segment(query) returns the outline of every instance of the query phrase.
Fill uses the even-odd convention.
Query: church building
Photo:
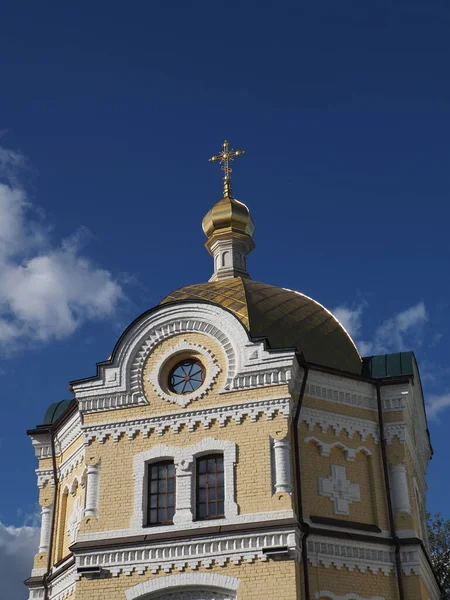
[[[207,249],[214,261],[210,281],[176,289],[135,320],[121,335],[109,359],[98,363],[96,375],[71,382],[72,399],[50,404],[41,424],[28,431],[38,459],[37,480],[42,521],[39,547],[27,585],[30,600],[438,600],[440,593],[430,562],[425,518],[426,468],[432,454],[417,363],[412,352],[362,357],[348,333],[328,309],[302,293],[251,280],[246,258],[253,249],[254,224],[247,206],[233,197],[229,163],[243,152],[231,150],[225,141],[221,153],[210,160],[220,162],[225,173],[223,196],[202,219]]]

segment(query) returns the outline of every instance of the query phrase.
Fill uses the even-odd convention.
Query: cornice
[[[82,552],[74,551],[77,568],[97,566],[108,572],[114,577],[124,574],[130,575],[134,572],[142,576],[145,572],[156,574],[161,571],[168,573],[175,571],[182,571],[187,568],[195,570],[202,566],[207,568],[213,565],[223,566],[229,563],[240,565],[243,561],[250,563],[256,560],[267,562],[268,558],[262,549],[287,546],[293,558],[299,559],[299,535],[296,529],[292,529],[248,534],[191,538],[187,541],[174,542],[170,544],[153,544],[141,545],[119,550],[115,549],[100,551]]]
[[[333,429],[336,435],[340,435],[341,431],[345,431],[348,437],[352,439],[355,433],[360,435],[362,440],[365,441],[369,435],[372,436],[374,442],[377,443],[379,439],[378,428],[377,422],[366,419],[351,417],[337,413],[328,412],[303,406],[301,410],[300,420],[307,423],[308,429],[312,431],[315,425],[319,425],[323,433],[326,433],[329,427]]]
[[[161,436],[169,429],[178,434],[184,425],[191,433],[197,425],[201,425],[208,430],[214,421],[218,422],[221,427],[225,427],[228,421],[232,420],[237,424],[241,424],[244,418],[248,417],[252,423],[256,422],[259,416],[263,415],[268,419],[273,419],[276,414],[280,414],[286,419],[290,418],[292,401],[290,397],[283,396],[281,397],[237,404],[223,405],[200,409],[173,413],[131,420],[108,422],[92,425],[83,425],[84,443],[87,445],[95,439],[101,444],[109,437],[116,442],[125,434],[131,441],[138,432],[146,438],[153,432],[157,432]]]

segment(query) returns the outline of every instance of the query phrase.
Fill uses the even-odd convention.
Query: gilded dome
[[[230,196],[225,196],[210,209],[203,219],[202,227],[205,234],[208,238],[216,231],[229,228],[233,231],[252,236],[254,229],[254,224],[249,210],[247,206],[241,202]]]
[[[340,323],[330,312],[317,302],[301,293],[240,277],[236,277],[225,280],[191,285],[177,289],[163,299],[160,304],[174,301],[201,300],[220,305],[232,312],[248,330],[253,338],[267,338],[270,347],[274,349],[287,348],[295,348],[302,353],[307,361],[347,372],[361,373],[362,361],[354,343],[349,335]]]

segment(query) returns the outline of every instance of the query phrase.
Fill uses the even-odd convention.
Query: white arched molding
[[[322,441],[315,437],[311,436],[304,439],[305,443],[314,443],[318,448],[321,456],[329,457],[332,449],[335,448],[340,448],[343,452],[347,461],[354,461],[358,453],[361,452],[367,456],[372,456],[372,452],[364,446],[353,448],[347,446],[341,442],[327,443]]]
[[[51,524],[53,511],[53,504],[50,506],[45,506],[41,508],[41,527],[40,532],[39,553],[48,552],[50,541]]]
[[[320,600],[365,600],[385,600],[384,597],[376,596],[367,597],[363,597],[358,594],[354,593],[348,593],[344,595],[339,595],[329,591],[319,591],[315,593],[314,599]]]
[[[389,469],[392,499],[394,507],[394,514],[403,513],[412,514],[408,483],[408,476],[405,463],[400,463],[396,465],[389,465]]]
[[[220,344],[226,357],[225,378],[220,392],[251,388],[261,386],[291,383],[297,381],[299,374],[298,364],[293,351],[266,351],[262,342],[253,343],[249,339],[245,328],[236,316],[223,308],[213,304],[190,302],[163,305],[145,314],[126,330],[119,342],[112,360],[98,364],[98,375],[89,379],[72,382],[72,388],[79,405],[81,412],[103,411],[138,405],[147,404],[143,386],[143,373],[147,358],[151,352],[161,341],[190,332],[203,334],[210,337]]]
[[[196,502],[194,481],[196,476],[195,469],[195,459],[205,454],[223,452],[224,463],[225,503],[224,501],[225,520],[231,519],[237,515],[238,509],[235,500],[235,482],[234,471],[237,454],[236,443],[229,441],[217,440],[209,436],[200,442],[187,447],[176,447],[160,444],[135,456],[134,461],[134,470],[135,492],[134,512],[131,522],[131,527],[134,532],[143,528],[147,505],[147,490],[148,464],[156,461],[173,459],[176,467],[176,505],[173,521],[175,526],[182,527],[193,523]],[[215,523],[212,519],[209,523]],[[218,520],[223,522],[223,518]]]
[[[282,439],[273,439],[272,443],[274,460],[274,487],[275,493],[285,492],[291,494],[292,492],[292,479],[291,456],[290,440],[286,437]]]
[[[206,348],[200,345],[187,342],[186,340],[182,340],[175,345],[159,360],[148,378],[158,396],[169,402],[178,404],[180,406],[185,407],[192,401],[202,397],[210,389],[220,372],[220,369],[212,353]],[[162,388],[160,380],[162,371],[167,360],[185,352],[189,352],[201,355],[205,364],[205,379],[202,385],[197,389],[189,394],[180,395],[168,393]]]
[[[184,573],[154,578],[138,584],[125,590],[125,595],[127,600],[136,600],[145,596],[149,598],[161,596],[161,592],[166,592],[177,591],[177,589],[197,587],[200,591],[207,590],[216,590],[220,593],[228,593],[230,599],[234,599],[241,580],[235,577],[206,573]]]

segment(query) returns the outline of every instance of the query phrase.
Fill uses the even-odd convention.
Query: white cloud
[[[361,340],[362,320],[363,312],[366,306],[364,302],[353,308],[341,305],[332,311],[354,340],[362,356],[366,356],[414,349],[420,346],[422,342],[423,327],[428,320],[428,315],[423,301],[407,309],[382,322],[375,330],[372,340]]]
[[[89,237],[89,232],[82,227],[70,237],[57,244],[52,239],[50,227],[39,215],[39,207],[32,204],[18,177],[24,164],[22,155],[0,147],[0,348],[10,351],[30,341],[45,341],[67,337],[86,321],[111,316],[123,296],[122,288],[110,272],[96,265],[82,253],[82,247]]]
[[[360,304],[360,305],[352,309],[342,305],[335,308],[332,312],[333,314],[343,326],[352,338],[355,338],[359,333],[361,328],[362,322],[362,315],[365,304]]]
[[[423,326],[428,320],[428,315],[423,300],[415,305],[397,314],[393,317],[385,321],[376,329],[373,344],[373,351],[378,354],[408,350],[419,347],[422,342]]]
[[[429,419],[437,421],[439,420],[438,415],[441,411],[449,407],[450,407],[450,393],[445,393],[440,395],[427,395],[426,400],[426,409],[427,415]]]
[[[22,582],[31,575],[32,561],[34,556],[37,551],[39,539],[39,528],[34,526],[24,525],[20,527],[7,526],[0,522],[0,575],[1,597],[10,600],[25,600],[28,596],[27,589]]]

